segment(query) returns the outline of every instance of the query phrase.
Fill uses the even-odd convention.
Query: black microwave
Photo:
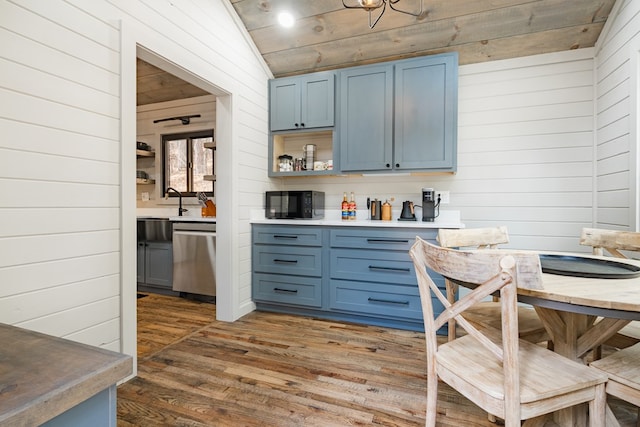
[[[310,191],[267,191],[265,201],[265,217],[271,219],[316,219],[324,217],[324,192]]]

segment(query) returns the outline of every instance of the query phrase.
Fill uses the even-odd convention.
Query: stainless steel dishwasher
[[[216,296],[216,279],[215,275],[216,253],[216,224],[208,222],[173,222],[173,291],[210,296]]]

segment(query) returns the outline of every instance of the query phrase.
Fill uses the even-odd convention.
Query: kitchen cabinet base
[[[413,331],[424,332],[424,325],[422,321],[418,322],[390,318],[374,317],[349,313],[332,311],[318,310],[288,306],[282,306],[274,304],[256,302],[257,310],[278,313],[299,315],[316,318],[330,320],[360,324],[392,328]],[[446,329],[442,329],[441,334],[446,335]]]
[[[137,291],[141,292],[145,292],[158,294],[172,296],[176,296],[176,297],[180,296],[180,292],[173,291],[171,288],[155,286],[150,285],[141,283],[137,283]]]

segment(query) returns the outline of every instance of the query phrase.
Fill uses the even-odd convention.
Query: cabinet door
[[[301,127],[306,128],[329,127],[334,126],[335,95],[335,75],[332,73],[318,73],[309,75],[304,77],[301,82],[301,108],[300,112],[301,116]]]
[[[340,72],[340,109],[339,116],[340,170],[345,171],[362,171],[392,169],[392,125],[393,103],[393,65],[388,65],[359,67]]]
[[[148,242],[146,249],[145,259],[146,267],[146,283],[159,286],[171,288],[172,284],[173,266],[172,247],[172,243],[156,242]]]
[[[301,117],[300,113],[301,101],[301,91],[300,80],[297,76],[296,78],[287,78],[272,80],[270,82],[270,117],[271,131],[295,129],[300,127],[300,123]]]
[[[395,70],[394,154],[394,169],[422,169],[455,170],[455,162],[457,115],[457,59],[455,55],[438,55],[417,60],[404,61],[397,64]]]

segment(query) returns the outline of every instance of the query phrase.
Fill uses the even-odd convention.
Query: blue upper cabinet
[[[423,169],[449,171],[455,171],[456,165],[457,127],[457,54],[431,56],[399,63],[395,67],[395,77],[394,86],[395,90],[394,135],[394,168],[400,170],[410,170]]]
[[[393,65],[387,64],[352,68],[340,71],[339,108],[338,130],[340,149],[340,162],[342,171],[365,171],[387,169],[391,169],[392,165],[393,105]]]
[[[270,88],[270,126],[272,132],[277,131],[330,127],[334,126],[335,94],[335,72],[320,72],[298,76],[271,80],[269,84]]]
[[[457,123],[457,72],[458,62],[457,53],[449,53],[387,63],[383,65],[366,66],[347,69],[340,72],[339,125],[340,163],[342,172],[411,171],[456,171]]]

